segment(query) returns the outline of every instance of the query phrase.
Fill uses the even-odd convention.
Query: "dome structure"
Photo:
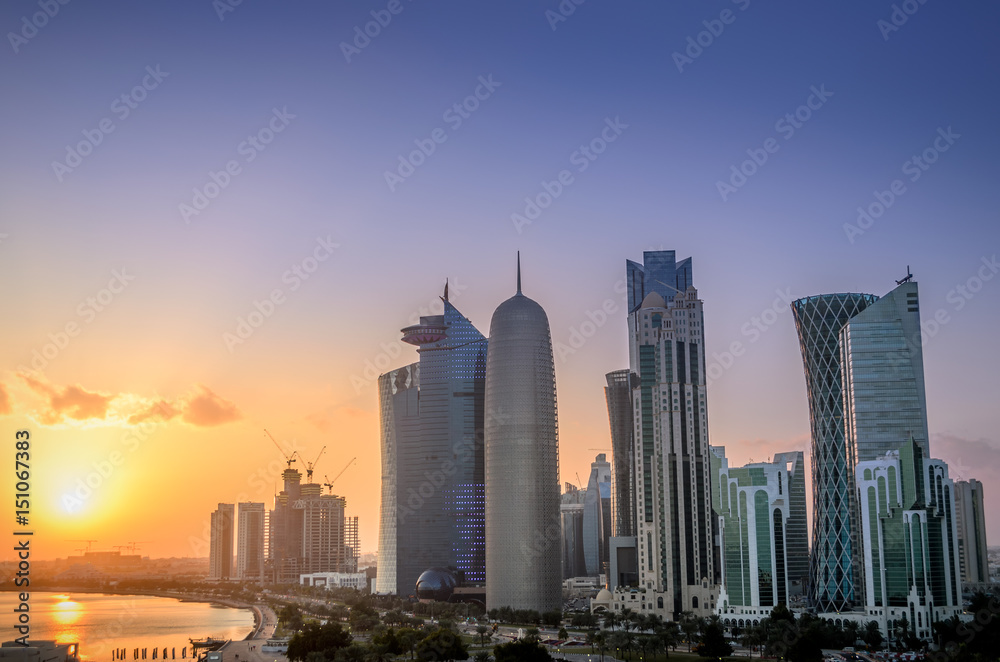
[[[453,573],[445,568],[432,568],[423,572],[419,577],[416,583],[416,595],[419,600],[431,600],[445,602],[450,599],[457,585],[457,581]]]

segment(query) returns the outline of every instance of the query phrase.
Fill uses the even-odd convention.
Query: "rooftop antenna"
[[[520,295],[521,293],[521,278],[520,257],[519,250],[517,253],[517,294]]]
[[[907,276],[900,280],[896,280],[897,285],[901,285],[908,282],[912,281],[914,275],[910,271],[910,267],[911,266],[907,265]]]

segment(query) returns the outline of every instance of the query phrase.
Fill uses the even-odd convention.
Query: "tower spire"
[[[518,250],[517,255],[517,294],[520,295],[521,293],[521,279],[520,258],[520,254]]]
[[[446,283],[444,289],[444,295],[443,297],[444,301],[448,301],[448,280],[446,277]]]

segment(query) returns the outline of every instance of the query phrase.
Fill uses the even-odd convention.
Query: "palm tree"
[[[657,629],[655,634],[666,655],[669,656],[669,648],[676,648],[680,633],[678,623],[671,621],[663,624]]]
[[[680,628],[685,634],[688,645],[688,652],[691,652],[691,645],[693,637],[701,630],[702,624],[701,619],[688,610],[681,614]]]
[[[604,662],[604,654],[606,650],[607,644],[607,637],[605,631],[599,631],[593,635],[593,640],[596,645],[601,656],[601,662]]]
[[[621,612],[619,619],[621,623],[628,632],[635,623],[639,616],[629,608],[625,607]]]
[[[479,637],[480,641],[480,646],[485,648],[486,642],[486,635],[489,631],[489,628],[484,625],[480,624],[476,626],[476,631]]]

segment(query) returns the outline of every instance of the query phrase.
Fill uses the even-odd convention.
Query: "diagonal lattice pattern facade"
[[[810,598],[815,608],[822,612],[848,609],[857,602],[857,533],[852,525],[853,483],[854,461],[845,442],[841,362],[838,335],[848,321],[877,300],[876,295],[848,293],[807,297],[792,302],[792,309],[803,359],[809,404],[812,445],[813,517],[812,551],[810,570]]]

